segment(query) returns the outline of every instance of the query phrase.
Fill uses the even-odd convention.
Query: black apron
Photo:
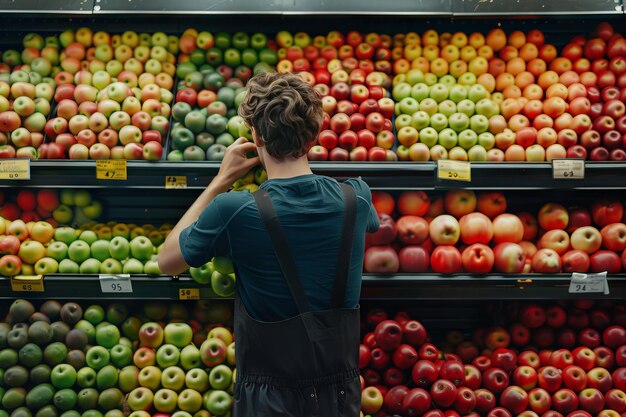
[[[260,188],[254,195],[263,222],[271,240],[283,274],[299,312],[297,316],[277,322],[263,322],[251,318],[237,296],[236,299],[235,329],[236,341],[236,382],[234,388],[234,417],[359,417],[361,396],[359,374],[359,308],[343,308],[346,291],[356,216],[356,194],[351,186],[342,184],[345,206],[345,213],[330,310],[311,312],[290,249],[283,236],[277,215],[266,190]]]

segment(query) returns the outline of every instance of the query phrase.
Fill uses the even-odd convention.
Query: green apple
[[[483,132],[478,135],[478,144],[487,150],[492,149],[495,145],[495,136],[490,132]]]
[[[89,244],[81,240],[75,240],[69,244],[68,251],[69,260],[70,259],[80,264],[86,260],[90,258],[90,249]]]
[[[139,340],[138,335],[139,330],[142,324],[140,319],[135,316],[131,316],[124,321],[121,326],[122,332],[126,337],[132,341],[136,341]]]
[[[82,319],[77,322],[74,326],[74,328],[81,331],[86,335],[87,335],[88,341],[89,344],[93,344],[95,341],[96,333],[96,329],[93,324],[92,324],[88,321],[84,319]]]
[[[202,363],[200,357],[200,352],[198,348],[193,344],[189,344],[182,349],[180,353],[180,365],[185,371],[189,371],[195,368],[200,367]]]
[[[224,297],[229,297],[234,295],[236,287],[235,278],[234,274],[223,274],[216,270],[213,273],[211,277],[211,287],[213,291],[219,296]]]
[[[52,369],[50,377],[52,385],[56,388],[59,389],[69,388],[73,387],[76,382],[77,378],[77,373],[73,366],[66,364],[58,364]]]
[[[62,274],[78,274],[80,267],[78,264],[70,259],[63,259],[59,264],[59,273]]]
[[[228,362],[230,366],[234,368],[236,364],[235,347],[235,343],[233,342],[227,346],[227,362]]]
[[[139,384],[143,387],[147,388],[154,392],[158,389],[161,383],[162,377],[162,373],[161,369],[155,366],[150,365],[143,368],[139,371],[138,380]]]
[[[119,344],[126,347],[130,348],[132,351],[133,347],[133,342],[129,339],[127,337],[121,336],[120,339]]]
[[[96,386],[99,391],[115,387],[117,385],[118,377],[118,369],[112,365],[109,364],[101,368],[97,373],[96,382]]]
[[[178,364],[180,356],[180,352],[178,348],[172,344],[164,344],[160,346],[156,353],[156,360],[160,368],[166,368],[171,366],[175,366]]]
[[[101,346],[93,346],[86,352],[86,359],[87,365],[95,370],[99,370],[110,363],[110,356],[109,352],[105,347]]]
[[[89,230],[85,230],[79,235],[79,239],[84,241],[90,245],[94,243],[98,238],[96,233],[93,231]]]
[[[474,116],[476,106],[475,106],[474,102],[468,99],[464,99],[457,103],[457,111],[466,114],[470,118],[473,114]]]
[[[209,387],[209,376],[205,370],[197,368],[188,371],[185,377],[185,384],[188,388],[193,389],[199,392],[205,392]]]
[[[194,281],[200,284],[205,285],[210,283],[212,274],[214,270],[212,261],[207,263],[197,268],[193,267],[189,269],[190,274]]]
[[[195,390],[187,388],[181,392],[178,397],[178,406],[182,411],[186,411],[190,413],[194,413],[198,411],[202,408],[202,395]]]
[[[181,390],[184,385],[185,379],[185,372],[180,368],[176,366],[172,366],[163,370],[161,377],[161,384],[163,388],[171,389],[177,392]]]
[[[94,258],[90,258],[81,263],[79,271],[82,274],[98,274],[100,271],[101,266],[101,262],[98,260]]]
[[[35,274],[39,275],[43,275],[54,274],[58,272],[58,262],[54,258],[48,257],[43,257],[36,262],[34,266],[34,270]]]
[[[86,388],[95,387],[96,383],[96,376],[97,374],[95,370],[89,367],[84,367],[77,371],[77,385],[81,388]]]
[[[438,112],[449,118],[452,114],[456,113],[456,104],[451,100],[447,99],[438,104],[440,105],[438,107]]]
[[[232,370],[226,365],[222,364],[212,368],[209,374],[209,382],[212,389],[219,390],[223,390],[227,389],[230,385],[232,381]]]
[[[483,133],[488,131],[489,127],[489,119],[485,116],[481,114],[474,114],[470,119],[470,129],[479,134]]]
[[[190,344],[192,340],[193,336],[193,332],[191,327],[186,323],[168,323],[164,329],[164,339],[165,343],[173,345],[177,348],[182,348]]]
[[[99,305],[95,304],[90,306],[86,308],[83,314],[83,318],[95,326],[103,321],[105,317],[105,313],[103,307]]]
[[[131,364],[132,360],[133,353],[131,348],[125,345],[117,344],[111,348],[110,353],[111,361],[116,367],[120,369]]]
[[[451,87],[449,93],[449,97],[453,102],[458,103],[463,100],[468,98],[467,97],[468,95],[468,91],[467,87],[459,84],[458,84]]]
[[[60,390],[56,392],[53,398],[53,403],[56,408],[61,411],[66,411],[70,410],[74,408],[77,402],[77,394],[74,390],[69,388],[65,388]]]
[[[143,274],[144,270],[144,266],[142,262],[137,259],[133,258],[129,258],[125,263],[124,261],[122,271],[125,274]]]
[[[109,246],[109,250],[112,258],[120,261],[125,260],[128,258],[131,252],[129,243],[127,239],[121,236],[116,236],[110,241]]]
[[[122,264],[119,260],[112,258],[108,258],[101,262],[100,269],[100,273],[107,274],[121,274],[123,270]]]
[[[449,125],[455,132],[459,133],[464,130],[469,128],[470,124],[470,118],[466,114],[462,113],[455,113],[450,116],[448,121]]]
[[[444,84],[438,83],[434,85],[430,88],[430,90],[429,97],[433,99],[438,103],[439,103],[448,98],[449,94],[449,89]]]
[[[476,132],[470,129],[466,129],[459,133],[458,138],[458,143],[463,149],[467,150],[476,145],[478,140],[478,136]]]
[[[178,395],[175,391],[168,389],[161,389],[154,393],[154,398],[153,403],[156,410],[162,413],[170,413],[175,411],[177,407]]]
[[[448,127],[448,121],[447,117],[440,113],[436,113],[431,116],[430,120],[431,126],[432,127],[439,132],[440,132],[447,127]]]
[[[458,135],[454,130],[450,128],[446,128],[439,132],[438,139],[438,143],[442,146],[447,149],[451,149],[452,147],[456,146],[458,139]]]
[[[468,157],[470,161],[487,161],[487,150],[482,146],[477,144],[472,147],[468,150]]]
[[[144,262],[148,260],[152,257],[154,250],[154,246],[151,241],[147,237],[143,236],[137,236],[131,240],[130,245],[130,250],[133,257],[140,261]]]
[[[138,377],[139,373],[139,369],[134,365],[130,365],[121,369],[118,376],[118,385],[122,392],[126,393],[130,392],[139,386]]]
[[[63,205],[59,205],[52,213],[53,218],[60,224],[68,224],[72,221],[73,215],[73,211],[69,206]]]
[[[68,246],[65,242],[61,241],[54,241],[49,244],[46,251],[46,256],[50,257],[54,259],[59,262],[67,258]]]
[[[161,275],[162,273],[158,265],[158,263],[156,259],[151,259],[144,264],[144,273],[150,275]]]
[[[123,394],[117,387],[113,387],[102,390],[98,398],[98,406],[103,410],[107,411],[113,410],[122,408],[123,402]]]
[[[136,411],[141,411],[139,410],[147,411],[152,407],[153,403],[153,394],[151,390],[147,388],[143,387],[138,387],[131,391],[128,395],[127,399],[127,403],[131,410]]]
[[[68,348],[62,343],[58,342],[54,342],[45,347],[43,354],[44,360],[47,365],[51,366],[51,367],[63,362],[67,358]]]
[[[100,327],[96,330],[96,340],[97,344],[104,347],[109,349],[118,344],[120,337],[120,333],[118,327],[114,325],[110,324],[105,325]]]
[[[485,87],[481,84],[474,84],[469,88],[468,97],[469,99],[475,103],[482,99],[485,99],[489,97],[489,93]]]
[[[76,230],[73,228],[65,226],[66,227],[60,227],[56,228],[54,235],[54,241],[60,241],[68,245],[75,241],[78,237]]]
[[[232,398],[226,391],[220,390],[213,390],[207,397],[204,404],[206,409],[213,415],[219,416],[224,415],[231,409],[232,403]]]
[[[43,352],[40,347],[33,343],[28,343],[22,346],[18,352],[19,363],[32,371],[32,368],[38,365],[42,362],[43,358]]]
[[[234,267],[232,262],[230,258],[222,256],[215,256],[212,261],[214,270],[219,272],[223,274],[229,274],[234,272]]]

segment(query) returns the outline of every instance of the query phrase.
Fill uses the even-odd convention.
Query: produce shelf
[[[137,299],[177,300],[186,298],[180,295],[180,290],[199,289],[199,299],[225,299],[216,295],[209,286],[199,285],[188,276],[183,276],[176,278],[165,276],[132,275],[131,280],[133,292],[122,293],[103,292],[100,283],[99,275],[66,274],[68,275],[57,274],[44,277],[44,292],[34,292],[12,291],[10,278],[0,277],[0,300],[5,299],[25,298],[34,299],[70,299],[74,300],[107,299],[124,299],[128,300]]]
[[[94,0],[45,0],[45,2],[38,0],[2,0],[0,3],[0,13],[16,13],[20,14],[25,13],[50,14],[93,14]]]
[[[281,14],[283,6],[283,0],[258,1],[252,0],[231,0],[227,1],[221,0],[187,0],[174,2],[165,0],[95,0],[93,12],[97,14],[196,14]]]
[[[452,11],[451,0],[396,0],[392,2],[381,2],[377,0],[346,0],[339,2],[333,2],[325,0],[284,0],[283,14],[288,15],[375,15],[400,15],[405,16],[409,15],[452,16]]]
[[[568,292],[571,275],[567,274],[541,275],[535,274],[508,276],[493,274],[484,276],[457,274],[447,276],[430,273],[422,274],[402,274],[386,275],[364,274],[361,297],[362,300],[536,300],[573,299],[626,299],[626,274],[615,275],[608,278],[610,293],[607,295],[600,293],[572,294]],[[136,275],[131,276],[133,293],[119,293],[103,292],[98,275],[58,275],[44,277],[44,292],[14,292],[11,288],[11,280],[4,277],[0,278],[0,300],[20,298],[39,299],[65,299],[80,300],[103,299],[143,299],[174,300],[185,299],[180,290],[198,289],[199,299],[226,299],[216,295],[209,286],[196,284],[188,275],[179,277]]]
[[[452,5],[453,16],[462,16],[475,17],[479,15],[488,16],[518,16],[541,15],[579,15],[602,14],[620,14],[624,13],[623,4],[621,0],[597,0],[591,1],[569,0],[528,0],[513,2],[506,0],[453,0]]]
[[[622,190],[626,189],[626,163],[585,162],[585,179],[553,179],[552,167],[551,163],[471,163],[471,182],[440,180],[436,178],[436,164],[432,162],[421,163],[401,162],[312,162],[311,167],[315,173],[334,177],[340,180],[359,176],[373,188],[383,190],[421,189],[425,190],[463,188],[478,190],[598,189],[607,189]],[[80,188],[122,188],[165,189],[167,176],[187,176],[187,189],[203,189],[219,170],[219,162],[127,161],[127,180],[96,180],[96,161],[31,161],[31,177],[30,181],[8,180],[0,180],[0,187],[41,187],[64,188],[70,186]]]
[[[599,293],[573,294],[568,292],[571,278],[571,274],[556,274],[550,275],[534,274],[510,276],[493,274],[482,276],[477,276],[457,274],[447,276],[426,273],[422,274],[398,274],[389,276],[364,274],[361,298],[365,300],[439,300],[443,301],[458,300],[549,300],[572,299],[619,299],[623,300],[626,296],[626,274],[613,275],[607,278],[610,294],[606,295]]]

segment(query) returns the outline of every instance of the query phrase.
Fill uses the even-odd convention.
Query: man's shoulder
[[[244,191],[239,192],[231,192],[223,193],[219,195],[214,199],[212,203],[214,203],[219,210],[224,213],[234,213],[238,209],[253,201],[253,197],[251,193]]]

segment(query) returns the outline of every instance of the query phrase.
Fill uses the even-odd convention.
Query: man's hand
[[[227,148],[218,173],[215,179],[229,187],[238,179],[247,173],[252,168],[259,164],[259,157],[247,158],[246,154],[250,152],[256,152],[257,148],[255,144],[248,141],[248,139],[242,137],[237,139],[234,143]]]

